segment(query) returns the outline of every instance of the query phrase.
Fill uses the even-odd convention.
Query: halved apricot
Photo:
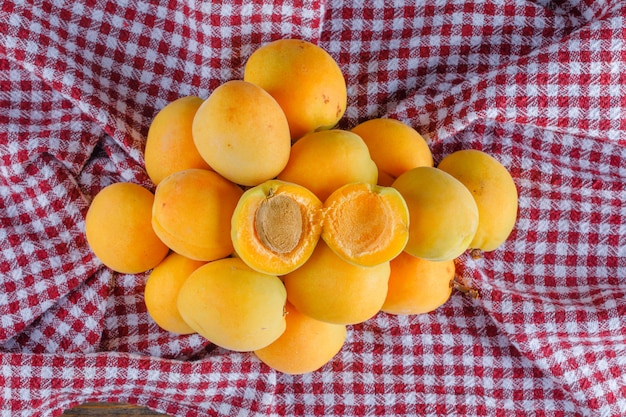
[[[322,202],[309,190],[299,185],[278,180],[271,180],[245,191],[234,210],[231,223],[231,238],[235,251],[240,258],[253,269],[270,274],[283,275],[292,271],[300,266],[310,257],[321,235],[321,216]]]
[[[333,192],[324,203],[324,223],[321,236],[331,249],[339,256],[350,262],[364,266],[371,266],[391,260],[403,250],[408,240],[409,234],[409,213],[407,205],[399,191],[390,187],[384,187],[366,183],[351,183],[343,186]]]

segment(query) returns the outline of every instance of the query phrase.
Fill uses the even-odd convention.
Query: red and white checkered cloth
[[[309,415],[338,416],[452,415],[465,416],[626,416],[626,2],[579,0],[425,0],[420,2],[347,0],[223,2],[172,0],[2,1],[0,9],[0,417],[59,415],[66,408],[87,401],[121,401],[140,404],[177,416]],[[374,319],[351,327],[344,350],[320,371],[299,377],[274,372],[250,355],[217,349],[197,335],[175,336],[159,329],[148,317],[142,296],[146,275],[117,275],[102,266],[89,250],[83,232],[88,201],[104,186],[123,179],[152,187],[142,165],[142,150],[150,120],[167,102],[185,95],[207,96],[219,83],[242,76],[243,64],[253,50],[267,41],[288,37],[304,38],[322,46],[338,60],[348,83],[349,105],[341,126],[348,127],[371,117],[390,116],[411,124],[430,141],[436,161],[457,148],[479,148],[495,156],[510,170],[519,189],[519,220],[507,244],[480,260],[462,256],[459,271],[482,295],[476,301],[456,291],[446,305],[431,314],[403,318],[379,313]]]

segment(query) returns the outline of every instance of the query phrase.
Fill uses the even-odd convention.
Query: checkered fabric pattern
[[[0,417],[52,416],[84,401],[121,401],[139,404],[176,416],[318,415],[323,416],[626,416],[626,2],[574,0],[422,0],[418,2],[350,0],[215,2],[133,0],[27,1],[4,0],[0,5]],[[462,255],[457,266],[462,277],[481,292],[478,300],[456,292],[444,306],[430,314],[406,317],[378,314],[374,319],[350,327],[346,345],[334,360],[315,373],[295,377],[276,373],[250,355],[221,350],[196,335],[176,336],[161,330],[148,318],[142,296],[146,275],[119,275],[102,266],[89,250],[84,235],[84,217],[90,200],[104,185],[123,180],[153,188],[143,168],[142,150],[150,120],[167,102],[185,95],[207,96],[220,82],[241,77],[246,57],[262,43],[285,37],[302,38],[321,45],[338,60],[348,84],[349,106],[340,127],[349,127],[371,117],[393,117],[411,124],[429,140],[436,162],[455,149],[475,148],[490,152],[511,171],[519,191],[519,218],[511,237],[502,247],[480,259]]]

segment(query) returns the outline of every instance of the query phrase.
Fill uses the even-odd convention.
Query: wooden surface
[[[86,403],[66,411],[62,416],[65,417],[103,417],[107,416],[118,417],[133,417],[137,416],[150,417],[163,417],[168,415],[164,414],[158,413],[147,408],[127,404],[111,403]]]

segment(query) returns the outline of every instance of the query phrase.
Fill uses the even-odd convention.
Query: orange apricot
[[[148,277],[144,291],[144,301],[148,312],[151,318],[163,329],[176,334],[191,334],[195,332],[183,319],[178,311],[177,302],[178,294],[183,284],[190,274],[201,266],[206,262],[192,260],[176,253],[172,252],[160,263],[154,268]]]
[[[454,259],[468,249],[470,243],[474,237],[478,224],[478,209],[471,193],[462,183],[449,174],[435,167],[416,167],[402,174],[391,185],[398,190],[404,198],[408,206],[410,215],[409,238],[405,250],[414,256],[433,261],[442,261]]]
[[[254,51],[245,64],[243,79],[260,86],[275,98],[286,114],[290,129],[291,137],[294,141],[310,132],[334,127],[344,114],[347,106],[347,88],[341,69],[332,56],[322,48],[307,41],[296,39],[280,39],[264,45]]]
[[[234,351],[253,351],[267,346],[279,337],[285,330],[284,308],[286,301],[286,292],[283,284],[277,276],[265,274],[252,270],[240,258],[225,258],[208,263],[192,272],[180,289],[177,302],[178,309],[185,322],[198,333],[217,346]]]
[[[371,158],[365,142],[357,135],[351,132],[337,129],[332,129],[308,134],[293,144],[289,161],[283,171],[278,175],[278,179],[299,184],[313,192],[323,202],[333,191],[346,184],[354,182],[377,183],[377,166]]]
[[[85,230],[87,242],[95,255],[104,265],[117,272],[132,274],[148,271],[160,263],[170,250],[159,238],[151,226],[151,214],[154,196],[149,190],[137,184],[120,182],[112,184],[104,188],[95,196],[90,205],[85,218]]]
[[[350,262],[364,266],[371,266],[391,260],[399,254],[405,247],[409,236],[409,211],[402,195],[395,189],[391,187],[384,187],[367,183],[352,183],[343,186],[333,192],[324,203],[324,221],[321,237],[326,243],[337,255]]]
[[[433,166],[433,160],[431,151],[427,142],[415,129],[405,123],[398,120],[387,118],[375,118],[363,122],[351,129],[352,132],[358,134],[365,142],[370,152],[372,159],[378,167],[378,185],[390,186],[399,175],[413,168],[421,166]]]
[[[278,180],[269,180],[255,187],[246,190],[240,199],[232,217],[231,236],[236,254],[252,268],[258,271],[270,274],[283,275],[299,267],[310,257],[321,234],[321,216],[322,202],[309,190],[299,185]]]
[[[230,224],[233,212],[243,192],[241,188],[212,171],[199,169],[189,169],[169,175],[156,187],[152,218],[152,224],[157,235],[174,251],[193,260],[210,261],[225,257],[232,253],[233,247],[230,237]]]
[[[455,267],[454,260],[435,262],[415,257],[406,252],[402,253],[390,262],[391,271],[386,299],[381,310],[389,314],[400,315],[422,314],[430,312],[441,306],[450,298],[452,290],[451,283],[455,275]]]
[[[156,186],[161,180],[172,173],[190,168],[211,169],[199,153],[193,141],[192,132],[192,122],[197,110],[203,102],[201,98],[193,96],[186,96],[173,101],[160,110],[154,118],[148,131],[144,153],[146,172]]]
[[[341,324],[354,324],[366,321],[378,313],[384,302],[387,291],[387,285],[390,273],[389,261],[370,267],[360,266],[346,261],[337,255],[326,245],[324,241],[320,239],[311,257],[299,268],[283,277],[289,302],[299,311],[314,319],[330,323]]]
[[[438,168],[454,176],[470,190],[477,204],[479,215],[478,229],[472,241],[469,245],[471,249],[479,249],[483,251],[491,251],[503,244],[513,230],[517,218],[518,202],[518,196],[516,186],[508,170],[497,160],[492,156],[482,151],[469,149],[454,152],[448,155],[439,163]]]
[[[200,154],[212,169],[234,183],[247,186],[254,186],[273,178],[285,167],[289,158],[291,147],[289,128],[284,112],[274,98],[258,86],[241,80],[231,80],[217,87],[204,102],[197,111],[192,124],[192,133],[194,142]]]
[[[322,322],[309,317],[295,309],[291,304],[286,303],[286,328],[284,333],[268,346],[254,351],[255,356],[259,358],[263,363],[280,372],[288,374],[303,374],[312,372],[319,369],[334,358],[344,345],[347,333],[347,329],[345,325]]]

